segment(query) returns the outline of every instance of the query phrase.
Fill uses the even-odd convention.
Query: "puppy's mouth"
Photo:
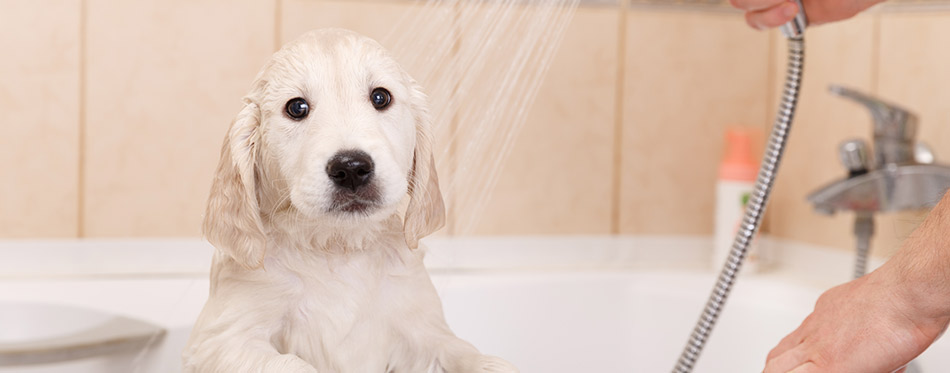
[[[332,202],[328,210],[331,212],[363,214],[369,213],[380,207],[379,194],[376,188],[366,188],[355,192],[347,190],[338,190],[334,192]]]

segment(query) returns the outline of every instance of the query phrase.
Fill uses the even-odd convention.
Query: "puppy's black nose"
[[[355,191],[360,187],[367,184],[371,180],[374,170],[374,165],[372,159],[367,153],[357,150],[348,150],[337,153],[330,159],[327,165],[326,171],[330,179],[339,187]]]

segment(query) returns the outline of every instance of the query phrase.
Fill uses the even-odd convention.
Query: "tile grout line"
[[[78,94],[78,105],[77,174],[77,211],[76,238],[82,238],[86,236],[84,219],[86,203],[85,202],[85,173],[86,107],[87,101],[86,97],[87,73],[87,25],[88,14],[87,12],[88,0],[81,0],[79,4],[79,46],[78,57],[79,61]]]
[[[879,95],[879,82],[880,62],[881,58],[880,49],[881,37],[880,39],[881,15],[879,12],[872,15],[871,49],[870,74],[870,90],[872,94]]]
[[[621,189],[622,185],[623,137],[623,105],[625,74],[624,74],[626,55],[627,11],[629,0],[621,0],[618,5],[618,12],[619,20],[618,24],[616,81],[615,86],[615,115],[613,137],[613,173],[610,218],[610,234],[620,234]]]
[[[274,32],[273,49],[275,52],[281,48],[282,42],[282,11],[283,7],[282,0],[275,0],[274,23]]]

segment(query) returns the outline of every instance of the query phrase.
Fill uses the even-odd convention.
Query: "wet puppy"
[[[419,239],[444,225],[444,208],[433,161],[426,100],[416,83],[377,42],[348,31],[332,29],[310,32],[280,49],[259,73],[225,139],[203,226],[204,235],[217,249],[212,267],[210,296],[196,324],[184,353],[184,371],[211,372],[517,372],[513,366],[498,358],[480,354],[476,348],[454,336],[444,320],[441,303],[423,264],[423,250],[418,250]]]

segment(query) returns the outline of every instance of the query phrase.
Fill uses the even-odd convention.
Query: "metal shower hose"
[[[804,58],[804,40],[802,35],[788,38],[788,65],[785,84],[781,102],[751,197],[746,207],[745,213],[727,259],[702,313],[693,330],[687,344],[681,354],[673,371],[677,373],[687,373],[692,371],[713,328],[723,308],[750,244],[758,230],[783,153],[797,103],[800,87]]]

